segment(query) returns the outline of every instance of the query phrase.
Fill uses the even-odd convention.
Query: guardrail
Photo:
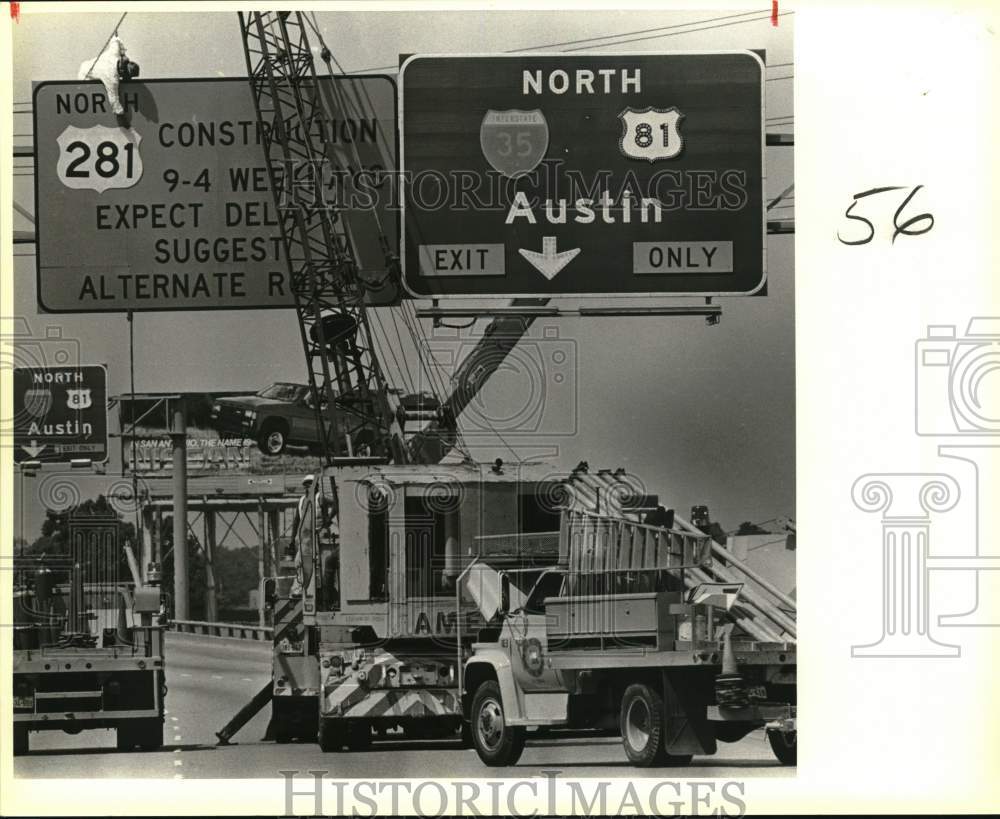
[[[272,641],[274,631],[273,627],[241,624],[171,619],[168,626],[169,630],[181,633],[197,634],[208,636],[263,641]]]

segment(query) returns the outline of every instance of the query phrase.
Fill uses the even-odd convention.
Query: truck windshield
[[[563,577],[561,572],[545,571],[538,579],[531,591],[524,605],[524,610],[528,613],[543,614],[545,610],[544,602],[546,598],[558,596],[562,587]]]
[[[275,383],[257,393],[258,397],[274,400],[293,402],[299,399],[303,389],[301,385],[282,383]]]

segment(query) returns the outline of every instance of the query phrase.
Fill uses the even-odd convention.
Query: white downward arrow
[[[46,445],[37,446],[37,441],[33,440],[31,442],[31,446],[26,446],[22,445],[22,449],[31,457],[35,459],[45,448]]]
[[[568,263],[580,253],[580,248],[556,253],[557,243],[557,237],[545,236],[542,241],[542,253],[519,248],[519,253],[549,280],[559,273]]]

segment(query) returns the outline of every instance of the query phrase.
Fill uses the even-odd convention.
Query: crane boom
[[[301,12],[265,11],[239,14],[246,62],[286,259],[305,357],[324,463],[329,466],[362,453],[405,462],[408,456],[401,429],[390,406],[387,386],[375,351],[365,303],[366,288],[361,280],[348,226],[318,193],[323,183],[324,150],[314,135],[316,122],[324,118],[323,100]]]
[[[453,378],[454,388],[444,402],[438,419],[432,421],[408,442],[411,462],[429,464],[438,463],[455,447],[458,432],[456,420],[482,389],[534,322],[533,315],[496,317],[486,327],[481,338],[460,364]],[[523,299],[512,299],[511,307],[537,307],[547,305],[548,299]]]
[[[314,121],[335,113],[326,110],[301,12],[265,11],[239,14],[248,71],[290,277],[324,462],[328,466],[359,454],[378,455],[395,463],[437,463],[454,448],[459,438],[457,419],[532,325],[532,316],[496,317],[459,368],[452,393],[444,399],[438,416],[407,441],[401,422],[389,403],[389,391],[377,356],[365,304],[366,287],[361,279],[347,220],[341,218],[315,193],[322,183],[324,151],[314,136]],[[515,299],[512,306],[543,306],[547,300]]]

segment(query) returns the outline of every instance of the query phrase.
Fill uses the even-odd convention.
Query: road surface
[[[15,776],[36,778],[123,777],[162,778],[273,778],[282,770],[328,770],[333,778],[389,778],[430,777],[443,778],[524,777],[541,776],[543,771],[561,770],[564,776],[623,776],[634,770],[627,764],[620,740],[613,737],[531,738],[516,767],[486,769],[473,750],[460,748],[457,742],[377,742],[366,752],[325,754],[312,741],[278,746],[264,739],[270,707],[261,712],[235,736],[230,746],[217,746],[215,734],[269,679],[270,644],[169,633],[166,648],[167,710],[163,749],[153,752],[117,752],[113,730],[93,730],[70,736],[60,731],[31,732],[29,754],[14,760]],[[734,778],[794,775],[794,769],[778,765],[761,730],[735,744],[719,743],[719,753],[712,757],[696,757],[688,768],[670,769],[674,777],[707,777]]]

